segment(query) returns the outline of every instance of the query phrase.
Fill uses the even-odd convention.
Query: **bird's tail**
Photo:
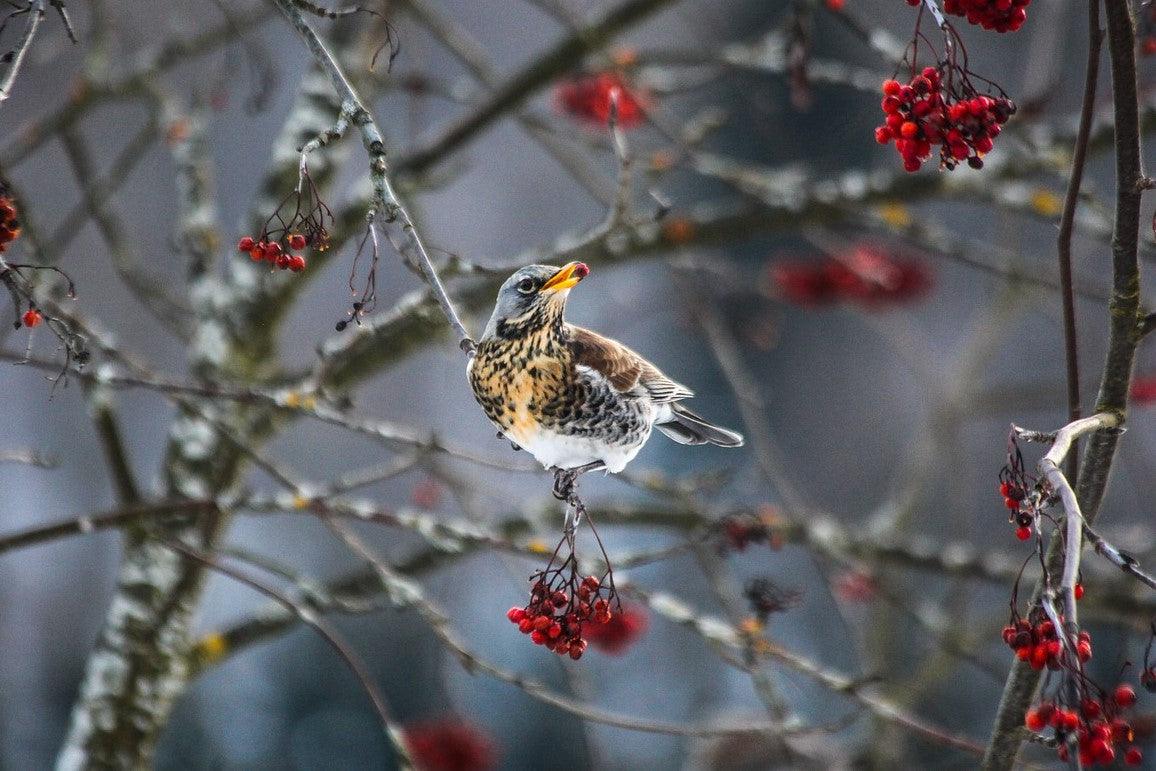
[[[669,417],[655,424],[656,428],[673,440],[681,444],[694,445],[707,443],[725,447],[741,447],[744,441],[741,434],[713,424],[678,403],[670,403],[669,408]]]

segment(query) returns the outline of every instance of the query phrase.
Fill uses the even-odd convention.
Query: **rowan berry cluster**
[[[1070,661],[1070,655],[1066,651],[1053,622],[1044,615],[1042,611],[1038,611],[1034,620],[1019,618],[1003,628],[1002,638],[1015,653],[1017,658],[1030,664],[1034,670],[1042,670],[1046,668],[1053,671],[1065,668],[1074,668],[1078,669],[1078,665]],[[1092,658],[1091,636],[1087,631],[1080,631],[1077,637],[1075,648],[1076,657],[1081,665]]]
[[[305,269],[306,263],[304,257],[298,254],[290,254],[282,247],[281,243],[275,240],[271,241],[263,237],[259,241],[247,236],[240,239],[237,246],[240,252],[249,254],[252,260],[269,262],[277,268],[294,272],[300,272]],[[288,248],[297,250],[305,248],[307,244],[305,237],[299,234],[292,234],[286,240]]]
[[[785,260],[774,263],[769,268],[768,283],[772,293],[800,306],[815,307],[847,302],[875,308],[912,302],[923,296],[932,287],[932,278],[923,263],[913,258],[894,256],[878,246],[857,245],[845,254],[820,260]]]
[[[283,200],[265,222],[257,238],[247,236],[239,240],[238,250],[249,255],[255,261],[265,261],[280,269],[300,272],[307,266],[304,256],[292,253],[308,248],[322,253],[329,247],[329,236],[326,223],[332,224],[333,216],[306,169],[302,167],[299,183],[296,189]]]
[[[1058,757],[1063,763],[1069,760],[1068,738],[1075,734],[1079,760],[1082,766],[1110,766],[1116,762],[1118,749],[1123,749],[1123,762],[1130,766],[1139,766],[1143,760],[1143,754],[1137,746],[1129,746],[1135,737],[1132,726],[1122,715],[1136,703],[1136,693],[1131,686],[1124,684],[1118,686],[1110,693],[1103,692],[1089,684],[1088,692],[1077,705],[1065,705],[1046,698],[1025,713],[1025,726],[1034,733],[1042,733],[1050,728],[1058,745]]]
[[[6,196],[0,196],[0,252],[6,251],[9,243],[19,237],[21,230],[20,224],[17,218],[17,211],[13,202]]]
[[[617,99],[617,125],[626,129],[637,127],[645,118],[645,98],[636,90],[629,86],[624,77],[615,71],[606,71],[576,77],[560,84],[556,92],[558,108],[563,112],[585,122],[602,127],[606,126],[610,116],[613,101]]]
[[[1032,0],[944,0],[943,9],[946,13],[963,17],[971,24],[981,26],[985,29],[1000,32],[1013,32],[1019,29],[1026,19],[1026,9]],[[917,6],[924,0],[905,0],[910,6]]]
[[[581,635],[586,624],[608,624],[613,617],[609,603],[618,597],[612,585],[604,585],[596,576],[587,576],[579,581],[573,572],[560,569],[551,569],[532,576],[531,600],[527,606],[510,608],[506,616],[524,634],[528,634],[535,644],[544,646],[560,655],[567,655],[574,660],[580,659],[587,647],[587,640]]]
[[[913,76],[907,85],[891,79],[884,82],[882,88],[884,96],[881,106],[886,116],[884,125],[875,128],[875,140],[884,146],[894,140],[906,171],[915,172],[932,156],[932,147],[939,146],[940,167],[951,170],[965,160],[971,168],[982,169],[984,156],[992,149],[994,140],[1016,108],[1013,102],[1004,96],[995,97],[978,94],[966,78],[958,78],[959,88],[950,88],[937,68],[927,67]]]

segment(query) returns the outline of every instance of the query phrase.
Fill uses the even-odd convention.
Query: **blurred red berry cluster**
[[[1014,103],[1005,97],[979,96],[963,77],[959,81],[962,85],[956,94],[946,87],[939,70],[933,67],[926,67],[905,85],[894,79],[885,81],[882,87],[884,96],[881,107],[886,116],[884,125],[875,129],[876,142],[884,145],[894,141],[907,172],[917,171],[932,154],[932,147],[939,146],[940,167],[950,170],[965,160],[972,168],[983,168],[982,156],[990,152],[1002,126],[1016,110]]]
[[[0,252],[6,251],[8,243],[16,239],[21,233],[20,223],[17,218],[17,211],[13,202],[7,196],[0,196]]]
[[[925,295],[933,284],[932,276],[920,260],[894,255],[877,246],[857,245],[843,255],[816,260],[778,260],[768,267],[764,282],[765,292],[804,307],[820,307],[845,302],[876,308],[915,301]]]
[[[1134,377],[1130,388],[1130,399],[1133,404],[1138,405],[1150,405],[1156,402],[1156,376],[1150,375]]]
[[[406,746],[418,771],[489,771],[497,766],[497,753],[494,740],[473,725],[457,720],[438,720],[407,726],[404,730]]]
[[[645,119],[645,98],[627,84],[624,77],[615,71],[606,71],[574,77],[557,86],[556,98],[559,109],[572,117],[601,127],[607,125],[610,116],[612,100],[617,100],[617,121],[619,126],[626,129],[637,127]]]
[[[1140,53],[1145,56],[1156,55],[1156,4],[1150,3],[1144,3],[1137,11],[1137,37]]]
[[[622,655],[638,639],[645,633],[649,625],[648,615],[639,607],[624,605],[618,612],[614,613],[606,623],[589,625],[584,628],[585,639],[590,645],[599,650],[612,655]]]

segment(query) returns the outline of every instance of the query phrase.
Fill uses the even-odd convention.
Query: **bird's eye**
[[[535,289],[535,282],[530,278],[524,278],[515,286],[520,293],[529,294]]]

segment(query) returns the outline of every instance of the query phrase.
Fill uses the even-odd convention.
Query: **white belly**
[[[627,446],[612,446],[588,437],[579,437],[558,434],[547,430],[539,429],[532,434],[513,439],[523,448],[530,453],[546,468],[556,467],[566,469],[573,468],[597,461],[602,461],[610,473],[618,473],[636,456],[648,437],[649,431],[635,444]]]

